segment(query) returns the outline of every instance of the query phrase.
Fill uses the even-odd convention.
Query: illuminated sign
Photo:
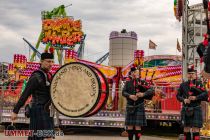
[[[70,18],[66,17],[64,18],[46,19],[42,21],[42,28],[43,32],[42,41],[44,43],[51,43],[52,46],[57,47],[61,47],[65,46],[69,47],[73,47],[77,44],[80,44],[84,37],[84,33],[82,31],[82,27],[81,20],[74,20]]]

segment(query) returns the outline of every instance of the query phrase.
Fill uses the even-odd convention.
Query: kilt
[[[194,107],[194,111],[193,115],[189,117],[190,116],[186,116],[186,107],[183,107],[181,111],[181,119],[184,126],[185,127],[195,127],[202,128],[203,126],[203,119],[202,110],[200,106],[196,106],[198,107]]]
[[[51,131],[54,135],[54,122],[52,117],[50,117],[50,113],[45,111],[44,109],[44,105],[35,105],[33,104],[30,111],[30,119],[29,130],[33,130],[35,134],[34,135],[33,137],[28,137],[28,140],[43,140],[45,138],[53,137]],[[45,133],[44,135],[40,133]]]
[[[132,114],[130,114],[128,110],[128,105],[126,108],[125,124],[127,126],[145,126],[147,125],[145,111],[144,104],[140,104],[142,105],[136,107],[135,110],[136,111]]]

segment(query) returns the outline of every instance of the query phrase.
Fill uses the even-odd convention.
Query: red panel
[[[175,96],[174,97],[163,100],[161,100],[161,102],[162,110],[166,110],[179,111],[181,109],[181,105],[179,101],[178,102]]]

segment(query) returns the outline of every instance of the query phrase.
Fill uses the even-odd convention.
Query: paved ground
[[[126,137],[114,136],[92,136],[76,135],[69,135],[67,136],[68,135],[61,137],[56,137],[56,140],[127,140],[127,138]],[[28,138],[24,137],[11,137],[5,136],[2,134],[0,134],[0,140],[25,140]],[[143,136],[141,140],[172,140],[172,139],[172,138],[162,138],[147,136]],[[174,139],[173,137],[173,140],[174,140]]]
[[[62,136],[56,137],[56,140],[127,140],[127,137],[121,137],[120,135],[121,131],[120,130],[110,129],[100,129],[96,128],[94,129],[90,128],[80,129],[80,128],[73,131],[71,130],[67,130],[67,133],[66,131],[64,136]],[[148,136],[142,136],[142,139],[140,140],[177,140],[177,138],[176,137],[172,137]],[[4,133],[0,133],[0,140],[27,140],[27,138],[25,137],[13,137],[5,136],[5,134]]]

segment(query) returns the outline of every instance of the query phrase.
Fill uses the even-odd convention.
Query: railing
[[[171,113],[175,112],[175,113],[179,112],[181,108],[181,104],[176,98],[178,87],[168,86],[156,86],[155,89],[155,96],[149,101],[146,100],[145,103],[146,111],[148,112],[165,113],[169,112]],[[122,88],[116,88],[113,91],[111,87],[110,90],[109,97],[106,108],[108,110],[114,111],[116,110],[125,111],[125,107],[127,102],[125,98],[122,95]]]
[[[151,112],[158,112],[156,113],[168,112],[179,111],[181,107],[181,104],[177,101],[176,97],[177,91],[177,87],[161,86],[157,86],[159,87],[155,87],[156,94],[155,95],[150,101],[145,101],[146,111]],[[5,86],[0,86],[0,92],[1,98],[0,103],[4,110],[5,109],[10,109],[14,107],[14,106],[17,102],[21,94],[23,86],[7,85]],[[126,100],[127,99],[122,96],[122,88],[115,88],[114,90],[110,87],[109,94],[106,106],[105,105],[104,110],[114,111],[121,110],[119,111],[124,111],[126,104]],[[26,104],[30,102],[31,98],[29,98]]]

